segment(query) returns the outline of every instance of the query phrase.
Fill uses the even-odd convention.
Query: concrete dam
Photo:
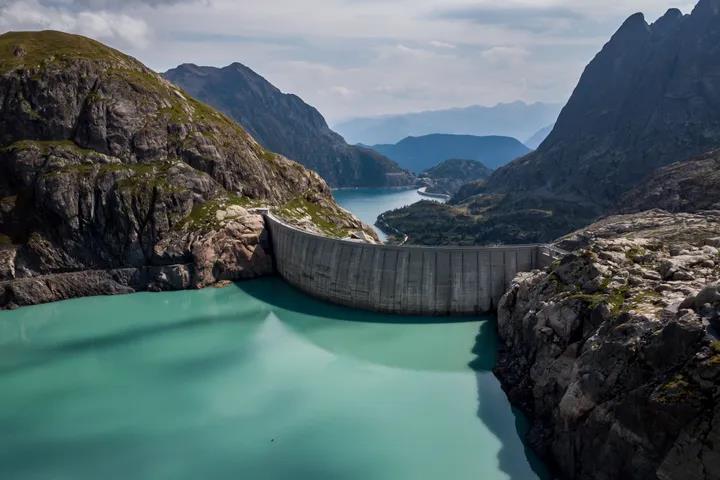
[[[547,245],[523,245],[488,247],[435,247],[374,245],[320,236],[289,225],[268,213],[265,218],[270,231],[277,272],[289,283],[307,294],[333,303],[360,309],[407,315],[465,315],[485,313],[495,310],[500,299],[517,273],[547,266],[563,254]]]

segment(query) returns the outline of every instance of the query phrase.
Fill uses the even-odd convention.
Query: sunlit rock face
[[[91,294],[123,293],[139,289],[173,289],[205,286],[220,281],[254,277],[273,271],[262,217],[250,210],[254,207],[297,205],[338,225],[337,236],[368,228],[335,204],[329,187],[317,174],[262,147],[235,122],[197,101],[132,58],[92,40],[58,32],[48,32],[8,33],[0,36],[0,307],[9,307]]]
[[[720,479],[720,411],[717,400],[720,390],[720,249],[720,211],[697,214],[671,214],[660,210],[640,214],[612,217],[562,239],[557,245],[573,252],[546,271],[521,274],[499,305],[498,326],[502,344],[497,373],[511,399],[533,417],[531,444],[555,465],[564,478],[593,479],[634,478],[687,479]]]

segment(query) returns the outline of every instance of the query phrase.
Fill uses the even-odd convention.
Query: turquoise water
[[[421,196],[416,189],[407,190],[386,188],[385,189],[375,188],[361,188],[357,189],[350,189],[334,190],[333,193],[337,203],[354,214],[365,223],[372,226],[378,234],[382,240],[386,240],[387,236],[374,225],[379,215],[387,211],[396,209],[413,204],[421,200],[430,200],[430,198]],[[439,201],[443,200],[433,198],[432,200]]]
[[[496,341],[491,318],[439,325],[419,319],[381,316],[315,302],[274,278],[237,284],[223,289],[80,299],[0,313],[0,479],[40,479],[247,479],[251,480],[322,479],[374,480],[431,479],[536,479],[518,433],[519,423],[491,371]]]

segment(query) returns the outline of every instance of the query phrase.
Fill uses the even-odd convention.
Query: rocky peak
[[[655,34],[664,34],[680,24],[685,15],[677,8],[671,8],[664,15],[651,25],[652,32]]]
[[[693,17],[711,16],[715,16],[720,15],[720,0],[700,0],[693,11],[692,14]]]
[[[627,44],[631,42],[637,41],[649,35],[650,31],[650,26],[646,21],[643,13],[638,12],[638,13],[631,15],[621,26],[613,36],[610,41],[610,43],[614,43]]]

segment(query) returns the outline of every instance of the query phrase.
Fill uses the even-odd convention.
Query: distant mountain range
[[[391,226],[408,234],[442,243],[546,242],[591,223],[599,217],[618,210],[621,199],[650,198],[652,191],[674,196],[685,189],[672,179],[682,179],[693,192],[709,189],[707,182],[714,165],[711,161],[681,163],[652,177],[653,184],[641,186],[657,169],[706,153],[720,146],[720,0],[701,0],[689,16],[674,8],[650,25],[641,13],[630,16],[586,68],[572,96],[560,115],[553,130],[537,150],[495,171],[489,180],[464,187],[448,207],[433,206],[433,213],[454,217],[454,221],[425,226],[415,231],[404,230],[396,223]],[[656,203],[690,210],[702,195],[694,193],[685,199],[666,199]],[[702,168],[707,174],[705,179],[688,174],[689,169]],[[397,213],[398,218],[412,214],[419,218],[422,212]],[[638,201],[638,208],[650,207],[652,203]],[[623,197],[634,187],[639,194]],[[393,223],[388,215],[385,222]]]
[[[512,160],[530,152],[528,148],[515,138],[498,136],[487,136],[483,137],[467,135],[437,134],[418,137],[409,137],[395,144],[385,144],[375,145],[371,148],[397,162],[401,167],[414,172],[421,172],[436,166],[447,159],[463,159],[480,161],[488,168],[495,169],[504,165]]]
[[[431,183],[427,188],[428,193],[442,194],[451,196],[456,194],[461,187],[468,182],[486,179],[492,174],[492,170],[481,162],[476,160],[458,159],[449,159],[436,166],[421,173],[425,180]]]
[[[392,144],[410,136],[421,136],[436,133],[461,134],[480,136],[496,135],[527,139],[534,135],[541,129],[555,122],[561,109],[561,104],[534,103],[530,105],[520,101],[511,103],[502,103],[491,107],[479,106],[366,118],[359,118],[338,123],[334,127],[349,143],[378,144]]]
[[[195,97],[227,114],[239,123],[267,149],[280,153],[316,171],[331,185],[337,187],[352,187],[357,186],[372,187],[412,185],[416,179],[393,162],[374,151],[366,148],[348,145],[341,136],[331,130],[322,115],[296,95],[284,93],[249,68],[239,63],[234,63],[224,68],[206,67],[184,64],[163,74],[165,78],[182,88]]]

